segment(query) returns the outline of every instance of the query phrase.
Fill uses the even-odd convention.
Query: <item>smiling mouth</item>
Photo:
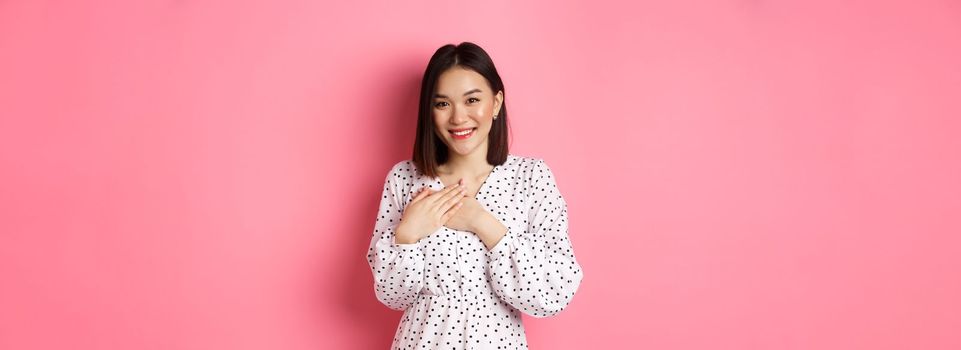
[[[470,138],[476,130],[478,128],[471,128],[469,129],[453,130],[449,130],[450,133],[454,139],[458,139],[458,140]]]

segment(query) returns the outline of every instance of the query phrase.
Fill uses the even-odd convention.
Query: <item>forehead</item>
[[[435,86],[436,92],[450,96],[454,95],[458,95],[475,88],[481,89],[486,91],[488,87],[486,79],[481,75],[474,71],[458,67],[454,67],[445,71],[439,76]]]

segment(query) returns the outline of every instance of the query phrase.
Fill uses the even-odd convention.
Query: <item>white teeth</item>
[[[472,132],[475,129],[471,129],[460,132],[454,132],[452,133],[459,136],[463,136],[468,134]]]

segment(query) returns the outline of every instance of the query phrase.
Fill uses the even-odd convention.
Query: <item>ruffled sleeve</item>
[[[543,159],[537,159],[533,165],[527,196],[530,210],[527,230],[509,226],[508,231],[487,254],[489,267],[488,271],[495,293],[499,298],[522,312],[537,318],[552,316],[566,308],[576,293],[583,276],[583,272],[575,257],[568,233],[567,205],[559,191],[552,172]]]
[[[401,219],[403,210],[402,183],[403,175],[400,170],[403,164],[397,164],[386,177],[367,258],[374,280],[375,293],[378,300],[391,309],[402,311],[408,308],[415,302],[417,295],[424,285],[424,279],[425,257],[418,243],[404,244],[397,244],[394,240],[394,231]]]

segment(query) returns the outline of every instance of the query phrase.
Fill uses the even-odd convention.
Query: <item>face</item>
[[[466,156],[477,151],[486,151],[488,146],[488,137],[493,121],[493,117],[500,109],[503,99],[503,92],[499,91],[495,94],[485,78],[477,72],[459,67],[453,67],[440,75],[435,85],[435,91],[432,103],[432,112],[435,125],[435,131],[447,146],[450,152]]]

